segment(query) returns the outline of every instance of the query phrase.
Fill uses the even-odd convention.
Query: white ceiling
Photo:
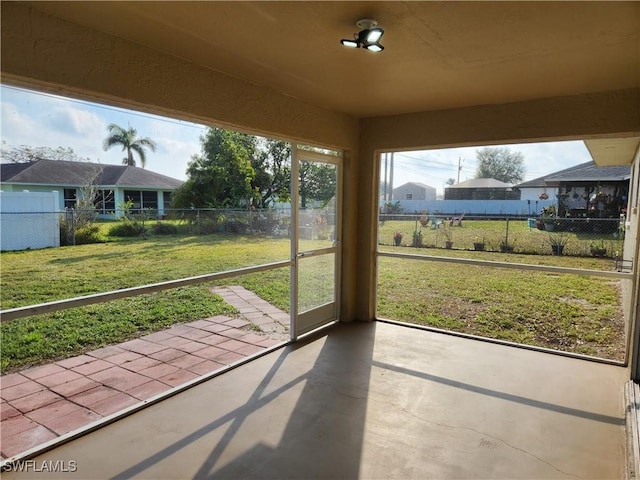
[[[120,37],[319,106],[360,117],[380,116],[490,104],[495,104],[638,87],[640,83],[640,2],[434,2],[404,1],[355,2],[271,1],[181,1],[175,2],[47,1],[28,4],[46,13]],[[344,48],[338,41],[357,33],[356,21],[363,18],[375,18],[385,30],[382,54]],[[638,138],[615,140],[588,140],[588,149],[599,164],[631,163],[638,146]]]
[[[39,10],[179,57],[320,106],[361,117],[377,116],[487,104],[493,104],[636,87],[640,80],[640,2],[420,2],[412,1],[360,2],[216,2],[30,2]],[[357,30],[355,22],[362,18],[375,18],[385,30],[382,42],[386,49],[380,54],[342,47],[338,40],[351,37]]]
[[[640,143],[640,138],[634,137],[632,138],[617,138],[607,139],[587,140],[584,142],[594,161],[600,166],[619,165],[632,164],[635,155],[638,150]]]

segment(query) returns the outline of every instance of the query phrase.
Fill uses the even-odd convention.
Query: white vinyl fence
[[[409,213],[427,211],[432,214],[457,215],[464,213],[468,215],[474,216],[538,216],[543,208],[552,205],[556,205],[556,200],[437,200],[433,201],[421,200],[400,200],[401,213]]]
[[[34,249],[60,246],[60,216],[52,213],[59,212],[59,192],[28,192],[0,192],[0,251]]]

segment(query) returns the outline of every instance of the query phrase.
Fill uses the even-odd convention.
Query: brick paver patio
[[[0,453],[3,459],[13,456],[121,410],[207,373],[212,372],[255,353],[288,340],[289,315],[271,305],[243,287],[216,287],[212,291],[241,312],[237,317],[217,316],[182,324],[116,345],[109,346],[50,364],[34,367],[0,377],[1,416]]]

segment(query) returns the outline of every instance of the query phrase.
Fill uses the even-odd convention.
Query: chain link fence
[[[3,231],[1,251],[94,243],[116,238],[147,238],[160,235],[205,235],[218,233],[222,234],[259,235],[273,237],[290,237],[291,212],[289,208],[281,209],[247,210],[221,209],[175,209],[161,211],[149,209],[140,210],[132,209],[111,211],[107,214],[99,214],[94,210],[85,210],[67,209],[61,212],[0,212],[0,226]],[[326,213],[310,209],[303,217],[303,225],[308,221],[311,228],[318,217]]]
[[[520,217],[492,218],[461,215],[455,216],[440,216],[424,214],[382,214],[379,218],[379,245],[425,248],[444,248],[458,250],[491,251],[526,254],[580,256],[597,256],[624,259],[625,218],[592,218]],[[120,238],[146,238],[163,235],[208,235],[212,234],[253,235],[282,238],[291,237],[291,209],[285,208],[258,210],[210,209],[132,210],[118,210],[102,216],[93,211],[66,210],[62,212],[14,213],[0,213],[0,220],[3,233],[1,250],[20,250],[49,246],[85,244]],[[310,209],[301,213],[299,230],[306,235],[318,236],[336,220],[322,210]],[[22,239],[16,249],[9,245],[11,237]]]
[[[503,217],[477,217],[464,215],[450,216],[440,216],[425,214],[404,215],[400,214],[380,214],[379,219],[379,244],[400,247],[433,248],[544,255],[587,256],[607,257],[621,260],[624,256],[625,216],[610,218]]]

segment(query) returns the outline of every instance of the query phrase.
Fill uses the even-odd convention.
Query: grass
[[[551,241],[559,236],[560,232],[548,232],[529,227],[527,220],[512,220],[508,221],[509,228],[507,237],[507,222],[503,220],[470,220],[464,219],[461,226],[449,227],[447,222],[435,230],[429,223],[425,228],[421,226],[416,217],[408,217],[404,220],[385,221],[379,228],[379,243],[383,245],[394,245],[393,236],[397,231],[403,235],[402,246],[412,246],[413,231],[422,232],[422,242],[424,246],[444,249],[444,243],[449,232],[455,250],[473,250],[475,242],[484,243],[487,251],[500,251],[501,243],[506,242],[513,247],[515,253],[542,255],[551,255]],[[617,251],[620,257],[623,251],[623,240],[616,234],[601,234],[574,232],[561,232],[567,243],[564,249],[564,256],[591,256],[590,246],[596,243],[603,242],[607,248],[607,254],[609,258],[614,257]]]
[[[219,271],[288,259],[290,246],[286,239],[261,239],[257,237],[219,234],[194,237],[167,236],[107,243],[15,252],[5,252],[0,255],[1,303],[5,309]],[[235,310],[209,291],[207,285],[198,285],[49,314],[29,317],[3,323],[0,327],[2,338],[2,354],[0,364],[3,373],[24,367],[74,355],[161,329],[172,324],[222,314],[233,314]],[[258,274],[248,275],[218,283],[244,285],[275,305],[288,311],[289,299],[289,269],[279,269]]]
[[[264,240],[258,237],[218,234],[214,235],[189,237],[171,236],[153,237],[147,240],[134,239],[108,243],[15,252],[5,252],[1,254],[0,279],[2,309],[5,309],[135,286],[289,259],[289,242],[285,239]]]
[[[234,314],[236,310],[222,301],[219,296],[211,294],[205,285],[198,285],[101,304],[19,319],[2,324],[2,356],[0,360],[3,373],[27,366],[65,358],[93,349],[119,342],[167,327],[178,322],[200,319],[220,314]]]
[[[520,343],[620,360],[624,359],[624,319],[620,304],[620,283],[609,279],[572,275],[560,275],[518,270],[425,262],[403,259],[381,258],[379,262],[378,291],[378,316],[396,320]]]
[[[380,262],[378,288],[379,314],[384,317],[538,345],[619,359],[624,349],[624,338],[620,309],[619,283],[592,277],[568,276],[557,277],[544,274],[382,258]],[[1,304],[4,309],[288,259],[290,253],[289,240],[223,233],[201,236],[174,235],[111,241],[105,243],[0,254]],[[2,347],[0,366],[4,372],[79,354],[85,351],[132,338],[180,322],[221,314],[233,314],[235,310],[209,291],[211,285],[198,285],[3,323],[0,328]],[[382,245],[383,250],[431,255],[465,257],[610,270],[613,265],[612,259],[510,254],[429,248],[417,249]],[[288,267],[215,282],[219,285],[243,285],[282,310],[290,311],[290,281]],[[301,308],[328,301],[333,287],[329,277],[331,256],[302,258]],[[473,223],[465,221],[464,227],[454,227],[459,240],[464,234],[471,240],[483,225],[488,237],[490,221],[472,228]],[[380,234],[391,238],[396,228],[412,226],[405,222],[386,222]],[[514,228],[514,234],[536,233]],[[425,239],[436,233],[423,229]]]

